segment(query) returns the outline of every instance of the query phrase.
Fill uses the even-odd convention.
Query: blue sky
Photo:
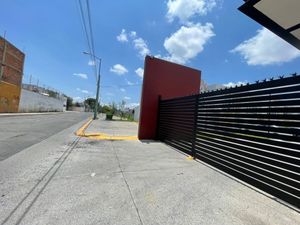
[[[251,82],[268,77],[299,72],[300,64],[300,51],[286,43],[237,10],[239,6],[243,4],[242,0],[229,1],[217,0],[125,0],[103,1],[90,0],[94,34],[96,54],[102,58],[101,83],[101,102],[108,103],[113,101],[119,102],[124,98],[128,104],[137,104],[140,100],[144,54],[149,54],[202,70],[202,78],[209,84],[227,84],[241,82]],[[2,0],[1,4],[0,25],[1,36],[6,30],[6,36],[9,41],[25,52],[26,56],[24,71],[24,80],[28,80],[30,74],[41,83],[53,87],[78,100],[95,95],[95,78],[87,56],[81,53],[88,50],[80,19],[77,0],[54,0],[48,1],[24,0]]]

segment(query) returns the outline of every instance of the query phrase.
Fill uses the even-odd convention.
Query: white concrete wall
[[[85,108],[84,107],[80,107],[72,106],[69,111],[83,112],[85,112]]]
[[[134,121],[139,121],[140,113],[140,106],[138,106],[134,108]]]
[[[19,108],[19,112],[50,112],[59,111],[59,112],[63,111],[64,106],[64,102],[65,101],[54,98],[42,95],[42,94],[37,93],[23,89],[22,88],[21,93]]]

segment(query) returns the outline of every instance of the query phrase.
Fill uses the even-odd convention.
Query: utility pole
[[[100,90],[100,82],[101,72],[100,74],[101,69],[102,59],[96,56],[91,53],[87,52],[83,52],[83,54],[86,54],[91,56],[94,60],[94,62],[96,58],[99,61],[98,74],[96,74],[96,97],[94,111],[94,118],[92,119],[96,120],[97,119],[98,109],[99,96]],[[97,73],[97,65],[95,62],[95,73]]]
[[[101,59],[99,59],[98,75],[97,80],[97,85],[96,96],[95,107],[94,116],[94,120],[96,120],[97,119],[98,109],[99,96],[100,86],[100,77],[101,63]]]

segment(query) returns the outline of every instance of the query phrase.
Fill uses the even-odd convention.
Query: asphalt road
[[[0,161],[1,161],[25,149],[30,146],[40,142],[45,139],[75,124],[88,118],[91,114],[87,113],[69,112],[64,113],[50,114],[39,115],[13,116],[0,116]]]

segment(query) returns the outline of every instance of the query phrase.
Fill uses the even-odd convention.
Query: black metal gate
[[[201,160],[216,167],[277,197],[300,208],[300,76],[293,75],[293,77],[283,78],[250,84],[238,87],[203,93],[198,95],[160,101],[158,127],[158,136],[160,140]]]

